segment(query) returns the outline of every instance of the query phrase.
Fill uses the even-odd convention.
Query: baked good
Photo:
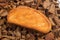
[[[42,12],[32,8],[25,6],[20,6],[18,7],[13,9],[8,13],[7,17],[7,21],[10,23],[11,23],[22,26],[23,27],[33,29],[43,33],[48,33],[51,29],[52,25],[51,27],[51,24],[49,20]]]

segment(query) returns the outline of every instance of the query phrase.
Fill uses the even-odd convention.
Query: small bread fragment
[[[19,7],[12,9],[7,16],[7,20],[10,24],[11,23],[22,26],[23,27],[33,29],[43,33],[48,33],[51,29],[51,24],[47,17],[41,12],[32,8],[25,6],[19,6]]]

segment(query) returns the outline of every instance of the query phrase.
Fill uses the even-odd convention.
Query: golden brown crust
[[[41,32],[46,33],[50,31],[51,29],[51,24],[47,17],[40,11],[34,9],[26,6],[20,6],[16,8],[11,10],[8,15],[7,17],[7,21],[10,23],[12,23],[23,26],[27,28],[33,29]]]

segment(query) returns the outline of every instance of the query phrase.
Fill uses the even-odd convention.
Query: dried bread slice
[[[13,23],[17,25],[19,25],[23,27],[33,29],[43,33],[46,33],[50,31],[51,29],[51,24],[47,17],[40,11],[34,9],[26,6],[19,6],[19,7],[12,9],[7,16],[7,20],[9,23]]]

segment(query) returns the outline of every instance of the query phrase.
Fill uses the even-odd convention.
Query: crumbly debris
[[[60,8],[58,7],[58,3],[57,4],[55,0],[42,0],[40,1],[40,0],[38,0],[38,3],[37,0],[34,1],[31,1],[29,0],[29,2],[27,3],[22,0],[8,0],[9,1],[1,0],[1,2],[0,2],[0,21],[2,22],[0,23],[0,38],[1,40],[28,40],[29,39],[29,40],[45,40],[45,39],[48,39],[49,40],[48,38],[54,39],[54,40],[60,40]],[[43,11],[45,15],[50,19],[52,24],[53,24],[53,26],[51,30],[52,31],[46,34],[41,33],[36,31],[25,28],[20,27],[18,25],[15,25],[15,24],[10,24],[7,22],[6,17],[8,13],[12,8],[16,8],[17,6],[24,5],[24,6],[28,6],[32,8],[35,8],[36,10],[40,10]],[[8,12],[5,14],[5,12]],[[36,5],[38,5],[37,7]],[[6,10],[4,11],[4,10]],[[2,13],[4,13],[2,14]],[[2,15],[4,15],[2,16]],[[39,3],[40,2],[40,3]],[[51,4],[52,3],[52,4]],[[33,5],[32,5],[33,4]],[[52,35],[52,36],[51,35]],[[51,36],[51,37],[50,37]]]

